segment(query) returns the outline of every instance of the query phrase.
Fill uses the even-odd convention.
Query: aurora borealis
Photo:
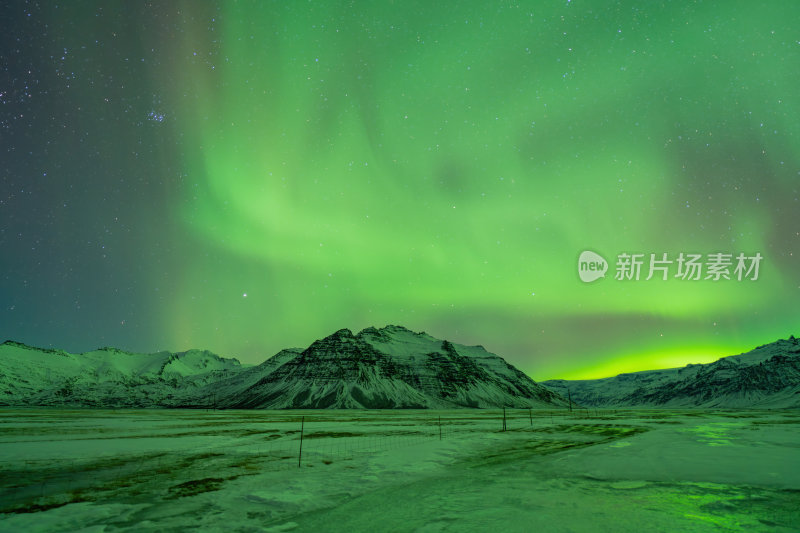
[[[288,346],[303,346],[338,329],[398,324],[463,344],[481,344],[537,379],[585,377],[710,361],[797,333],[800,286],[800,109],[796,79],[800,66],[800,6],[790,2],[559,2],[231,2],[4,3],[2,21],[3,79],[0,83],[0,250],[0,337],[80,352],[107,344],[135,351],[207,349],[254,364]],[[614,280],[613,275],[589,284],[578,279],[577,258],[583,250],[597,251],[612,263],[619,253],[762,254],[759,280]]]

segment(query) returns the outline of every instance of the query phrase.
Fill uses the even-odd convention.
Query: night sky
[[[255,364],[285,347],[301,347],[340,329],[396,324],[464,344],[481,344],[537,379],[604,376],[626,371],[705,362],[798,333],[800,282],[800,3],[783,1],[559,2],[63,2],[2,2],[0,19],[0,338],[76,352],[107,345],[142,352],[202,348]],[[678,254],[732,254],[729,280],[676,278]],[[578,257],[585,249],[598,253],[610,263],[606,278],[585,284],[578,276]],[[645,254],[641,279],[614,279],[618,255]],[[757,280],[733,275],[739,253],[762,256]],[[667,276],[645,280],[650,253],[673,260]]]

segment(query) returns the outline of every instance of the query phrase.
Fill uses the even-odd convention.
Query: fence
[[[206,444],[188,450],[169,448],[137,453],[8,461],[0,457],[0,512],[28,512],[58,506],[107,492],[111,493],[138,485],[159,486],[179,481],[181,471],[230,472],[239,475],[285,470],[294,470],[348,461],[358,462],[378,453],[454,439],[474,438],[476,434],[535,432],[572,420],[616,417],[616,411],[580,410],[537,411],[505,409],[501,410],[471,410],[438,412],[426,411],[411,413],[400,411],[337,413],[332,415],[322,412],[260,412],[249,417],[247,413],[218,411],[205,415],[193,413],[186,419],[201,420],[214,416],[202,433],[186,433],[188,443],[202,435],[214,434],[216,430],[232,433],[225,442]],[[226,427],[229,416],[242,426],[239,433]],[[279,421],[265,431],[259,431],[258,423],[269,424],[271,414]],[[64,446],[75,446],[74,441],[65,438]],[[111,439],[144,438],[123,435]],[[251,417],[261,420],[253,423]],[[179,417],[187,412],[178,412]]]

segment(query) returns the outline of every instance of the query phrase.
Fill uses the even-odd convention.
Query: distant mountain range
[[[208,351],[194,350],[178,353],[162,352],[150,354],[131,353],[112,348],[104,348],[79,354],[73,354],[58,350],[36,348],[12,341],[7,341],[0,346],[0,405],[29,406],[66,405],[97,407],[148,407],[160,405],[179,405],[182,401],[196,402],[205,389],[227,374],[238,374],[245,369],[236,359],[224,359]]]
[[[691,364],[686,367],[621,374],[614,377],[591,380],[553,380],[540,383],[564,396],[571,396],[572,401],[585,406],[600,407],[654,407],[683,408],[687,407],[728,408],[750,407],[759,408],[800,408],[800,341],[793,336],[759,347],[749,352],[722,358],[710,364]]]
[[[565,399],[534,381],[501,358],[478,346],[466,346],[439,339],[398,326],[388,326],[382,329],[368,328],[356,334],[344,328],[304,349],[285,349],[258,366],[243,366],[235,359],[226,359],[206,351],[193,350],[177,353],[136,354],[109,348],[78,354],[34,348],[10,340],[0,345],[0,405],[30,406],[35,405],[106,407],[199,407],[275,409],[288,408],[418,408],[495,407],[540,408],[566,407]]]
[[[636,372],[598,380],[550,380],[539,384],[498,356],[479,346],[465,346],[392,325],[379,329],[369,327],[356,334],[345,328],[304,348],[285,349],[258,365],[252,366],[202,350],[141,354],[106,348],[79,354],[35,348],[9,340],[0,345],[0,406],[167,407],[261,409],[306,408],[452,408],[463,407],[566,408],[568,394],[575,405],[598,407],[644,407],[773,408],[800,407],[800,341],[793,336],[710,364],[691,364],[681,368]]]

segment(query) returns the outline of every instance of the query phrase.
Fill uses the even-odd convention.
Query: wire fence
[[[443,441],[450,441],[479,433],[501,433],[538,432],[567,422],[616,417],[616,411],[603,410],[541,411],[504,409],[444,415],[423,415],[423,420],[414,421],[414,417],[404,417],[401,424],[385,413],[380,420],[339,418],[330,419],[318,414],[299,414],[293,422],[286,414],[281,417],[281,430],[270,429],[262,434],[250,429],[242,435],[241,444],[221,447],[212,445],[189,451],[168,449],[143,453],[103,454],[91,457],[5,461],[0,456],[0,512],[31,512],[82,500],[90,493],[124,490],[137,485],[168,484],[180,480],[183,472],[233,472],[238,475],[308,468],[347,461],[362,461],[377,454]],[[225,411],[216,411],[219,420],[225,420]],[[65,439],[65,446],[76,445]]]

